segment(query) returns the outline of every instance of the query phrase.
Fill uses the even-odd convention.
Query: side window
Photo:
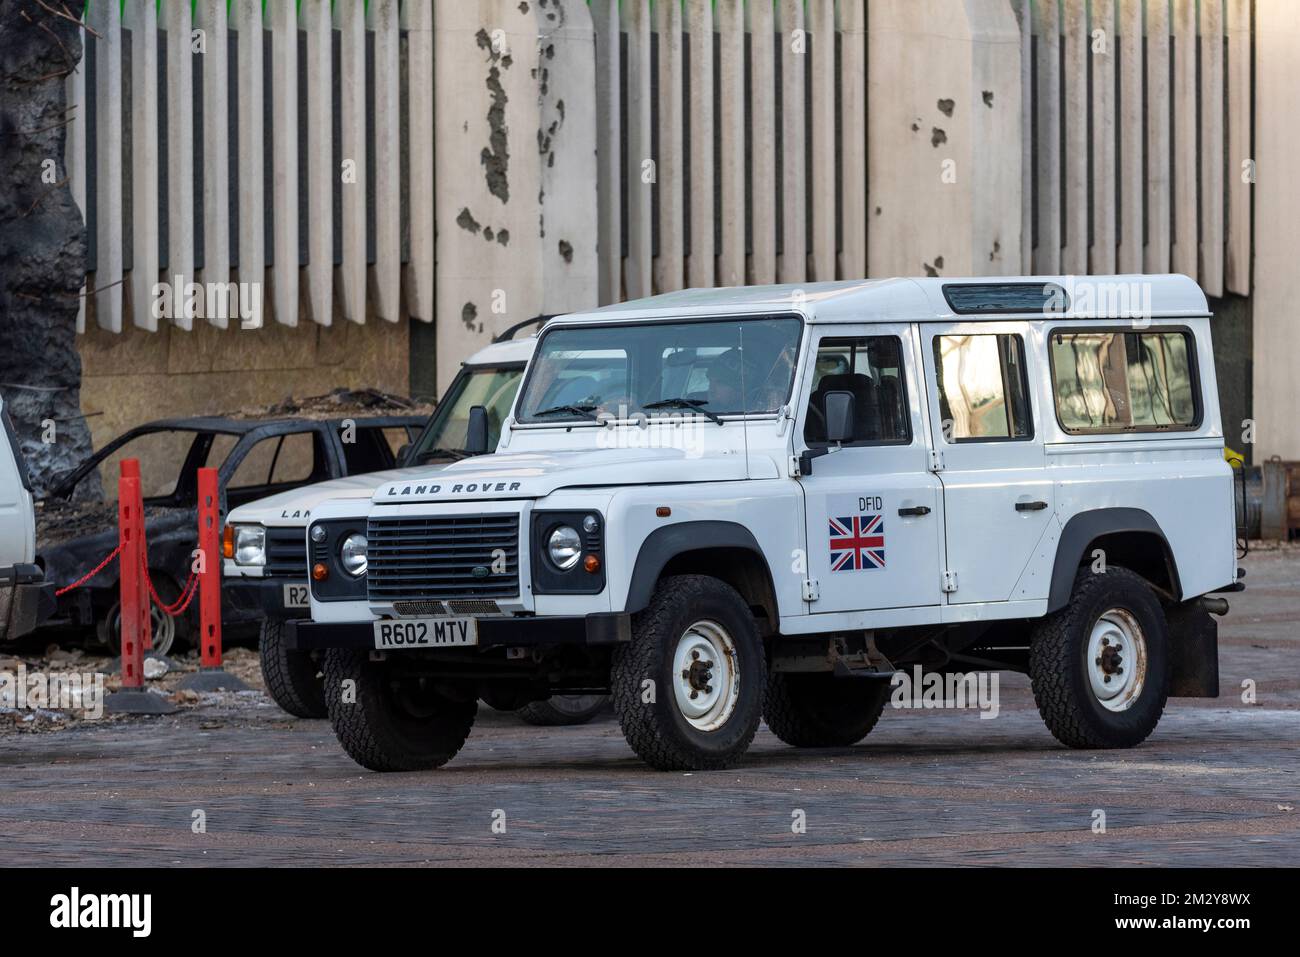
[[[348,474],[359,474],[391,468],[395,462],[394,452],[384,430],[372,426],[356,427],[352,442],[342,441],[346,436],[343,430],[339,430],[347,470]]]
[[[950,442],[1029,439],[1033,435],[1022,337],[1012,334],[937,335],[933,341],[941,418],[945,439]]]
[[[256,488],[266,486],[300,483],[327,478],[323,454],[316,432],[301,432],[267,437],[259,441],[251,448],[237,467],[228,485],[229,489]]]
[[[808,412],[805,420],[804,439],[809,446],[826,443],[825,400],[829,392],[846,391],[854,396],[854,433],[852,442],[865,444],[892,443],[906,444],[911,441],[910,417],[908,413],[901,343],[895,335],[847,338],[823,338],[818,346]]]
[[[1199,422],[1199,407],[1193,368],[1194,352],[1190,334],[1185,331],[1117,331],[1052,332],[1049,339],[1055,401],[1059,423],[1065,431],[1077,434],[1131,431],[1135,432],[1194,428]]]

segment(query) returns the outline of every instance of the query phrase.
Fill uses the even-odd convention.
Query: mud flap
[[[1171,676],[1169,693],[1171,697],[1215,698],[1219,696],[1219,673],[1217,643],[1217,621],[1196,599],[1176,606],[1166,611],[1168,629]]]

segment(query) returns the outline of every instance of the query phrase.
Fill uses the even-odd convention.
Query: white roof
[[[497,365],[509,363],[525,363],[531,358],[537,343],[536,334],[525,338],[494,342],[472,354],[463,364],[471,366],[486,365]]]
[[[1166,318],[1209,316],[1207,300],[1193,279],[1180,275],[1071,276],[900,278],[757,286],[688,289],[602,307],[596,310],[557,317],[555,323],[615,321],[638,318],[693,317],[795,311],[814,322],[959,321],[1005,320],[1009,313],[955,314],[944,295],[944,286],[975,284],[1057,284],[1068,293],[1070,309],[1047,318],[1130,318],[1136,315]]]

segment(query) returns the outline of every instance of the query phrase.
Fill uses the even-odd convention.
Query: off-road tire
[[[1040,713],[1049,730],[1062,743],[1072,748],[1089,749],[1129,748],[1141,743],[1157,726],[1168,698],[1170,661],[1165,615],[1158,599],[1144,579],[1128,569],[1111,565],[1103,574],[1086,567],[1078,571],[1068,605],[1040,620],[1030,636],[1029,670],[1034,698]],[[1090,688],[1086,660],[1088,636],[1099,617],[1112,608],[1124,608],[1138,620],[1146,646],[1147,664],[1141,692],[1129,709],[1118,713],[1103,708]]]
[[[659,770],[714,770],[729,767],[741,758],[754,738],[761,717],[767,670],[764,648],[749,606],[733,588],[717,579],[699,575],[672,576],[660,581],[648,607],[633,617],[632,641],[614,650],[611,679],[615,710],[628,745],[648,764]],[[691,726],[676,703],[673,681],[673,658],[679,641],[693,623],[706,619],[716,621],[728,631],[735,646],[739,684],[737,699],[729,718],[715,730],[703,731]],[[652,700],[647,701],[645,681],[653,682]]]
[[[536,726],[572,726],[584,724],[590,721],[609,704],[609,695],[556,695],[547,700],[532,702],[518,709],[515,714],[526,723]]]
[[[371,661],[367,650],[328,649],[323,660],[325,700],[333,730],[347,754],[363,767],[380,772],[428,770],[442,766],[458,753],[468,737],[478,709],[476,700],[456,701],[427,692],[422,702],[424,714],[414,715],[399,704],[394,684],[398,677],[391,660]],[[343,681],[355,681],[355,702],[344,702]]]
[[[259,637],[259,656],[263,678],[268,692],[277,705],[289,714],[303,718],[324,718],[328,715],[320,663],[308,652],[287,649],[283,634],[284,621],[277,618],[267,618],[262,621]]]
[[[890,696],[891,687],[888,681],[873,678],[839,677],[829,674],[774,673],[769,676],[763,716],[770,730],[784,743],[801,748],[846,747],[861,741],[876,725]]]

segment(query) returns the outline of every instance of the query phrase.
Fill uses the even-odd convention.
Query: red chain
[[[60,589],[56,590],[56,596],[60,596],[70,591],[83,585],[100,572],[113,560],[118,557],[123,547],[120,543],[111,553],[92,570],[80,579]]]
[[[164,602],[158,594],[150,576],[146,558],[142,550],[141,559],[141,566],[150,596],[161,612],[169,617],[178,617],[186,611],[198,591],[199,579],[197,573],[191,572],[178,598],[171,604]],[[94,568],[80,579],[56,591],[56,598],[83,585],[98,574],[121,553],[123,546],[120,544]]]
[[[153,601],[162,613],[170,617],[178,617],[185,612],[198,590],[198,576],[192,570],[180,595],[173,603],[167,604],[159,596],[151,579],[145,557],[142,553],[142,569],[149,593]]]

